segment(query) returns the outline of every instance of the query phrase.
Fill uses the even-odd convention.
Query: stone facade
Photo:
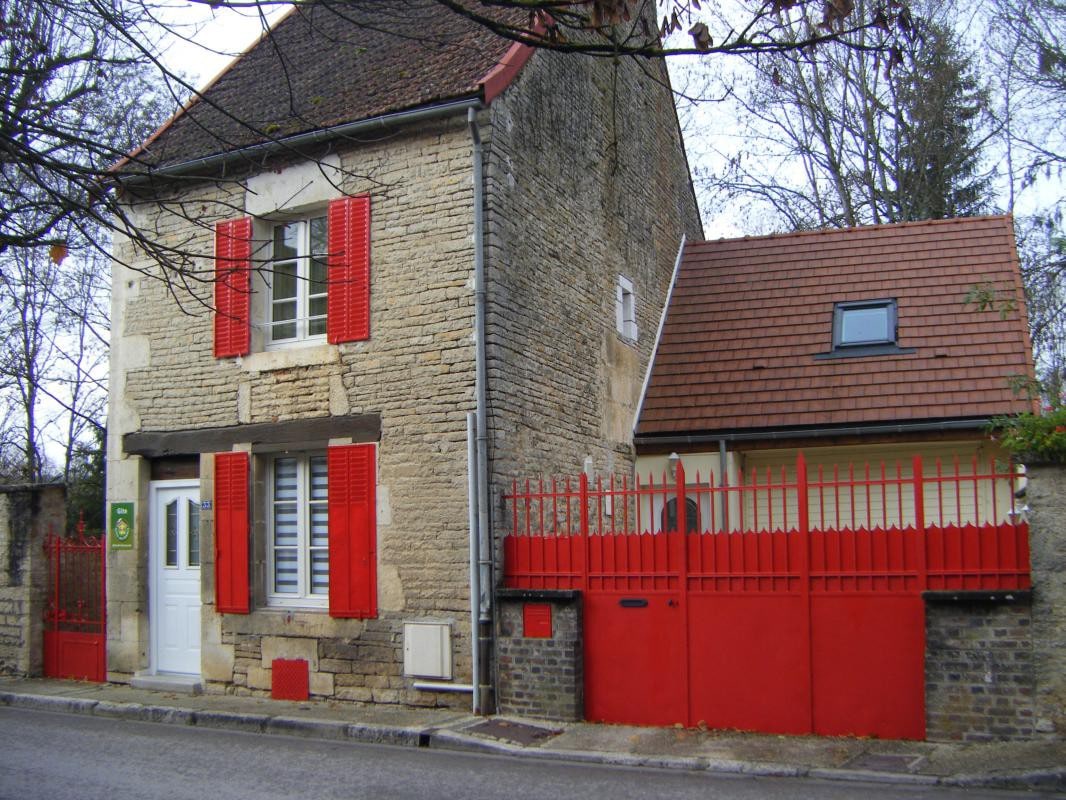
[[[927,738],[931,740],[961,740],[970,741],[1028,739],[1034,734],[1033,693],[1034,685],[1031,616],[1028,592],[1018,593],[928,594],[926,610],[926,704]]]
[[[46,556],[44,550],[45,536],[50,533],[61,534],[65,521],[65,490],[61,485],[0,487],[0,675],[40,676],[43,665],[43,622],[47,588]]]
[[[419,692],[403,673],[403,621],[434,621],[449,626],[455,680],[470,683],[466,413],[474,408],[472,139],[465,118],[455,117],[397,132],[377,143],[334,143],[325,181],[318,166],[276,161],[225,182],[185,184],[174,195],[143,198],[130,207],[165,242],[194,252],[188,289],[158,280],[158,268],[127,241],[115,242],[108,500],[137,502],[136,548],[108,554],[109,678],[121,682],[150,668],[148,531],[152,464],[123,450],[124,433],[196,430],[362,414],[379,415],[382,429],[377,445],[377,532],[378,616],[371,620],[332,619],[324,610],[284,609],[267,605],[265,484],[267,451],[249,441],[234,448],[252,452],[252,612],[247,615],[217,614],[215,609],[213,509],[200,512],[202,675],[208,691],[266,694],[274,657],[307,659],[311,694],[325,699],[465,705],[463,694]],[[516,82],[478,116],[485,152],[486,271],[488,275],[489,423],[495,480],[521,471],[574,463],[590,453],[606,468],[626,464],[633,413],[682,233],[699,235],[699,223],[670,93],[633,66],[535,53]],[[237,359],[212,358],[211,288],[212,256],[212,224],[247,213],[257,219],[312,209],[343,193],[371,195],[371,333],[369,341],[264,352],[253,329],[253,354]],[[614,331],[615,284],[623,273],[637,286],[640,335],[636,343],[621,341]],[[203,452],[196,478],[204,501],[214,496],[213,456]],[[152,201],[179,201],[198,210],[200,226]],[[301,445],[315,449],[348,441],[344,437]],[[252,298],[253,318],[263,315],[261,293]],[[265,223],[256,223],[255,241],[265,238]]]
[[[498,689],[497,694],[498,712],[565,721],[578,721],[584,719],[584,696],[582,607],[580,591],[498,590],[497,595],[498,610],[497,641]],[[524,628],[524,610],[529,603],[548,606],[551,613],[550,637],[532,636]]]
[[[512,478],[578,472],[591,456],[596,474],[622,474],[631,471],[634,416],[682,237],[703,238],[670,92],[648,90],[648,74],[669,85],[663,63],[537,55],[508,92],[490,106],[492,123],[488,138],[486,263],[489,286],[487,337],[494,489],[508,486]],[[637,330],[635,341],[616,332],[615,301],[619,275],[630,279],[634,288]]]

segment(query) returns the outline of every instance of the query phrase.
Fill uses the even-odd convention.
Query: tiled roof
[[[1008,386],[1008,376],[1033,373],[1011,218],[999,216],[888,225],[687,244],[658,349],[637,430],[638,435],[702,433],[815,426],[961,419],[1032,410]],[[861,357],[815,358],[831,351],[834,303],[891,298],[897,301],[899,347],[914,353]],[[964,303],[972,286],[989,283],[1019,305],[1005,316]]]
[[[360,2],[298,6],[254,46],[234,62],[203,93],[154,136],[135,156],[141,165],[164,166],[209,156],[262,142],[438,102],[476,95],[484,78],[498,66],[512,44],[432,0],[364,0]]]

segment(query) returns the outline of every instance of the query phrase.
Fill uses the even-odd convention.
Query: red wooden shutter
[[[215,453],[214,515],[216,604],[219,613],[248,614],[250,609],[249,596],[249,500],[248,496],[249,456],[243,452]]]
[[[371,618],[377,616],[376,559],[376,478],[375,449],[372,443],[331,447],[327,449],[329,542],[329,612],[332,617]]]
[[[369,240],[370,220],[370,196],[365,195],[334,200],[330,203],[328,211],[328,251],[327,341],[331,343],[365,340],[369,338],[370,248]]]
[[[217,223],[215,231],[215,297],[214,352],[215,358],[232,357],[248,354],[250,348],[251,243],[252,223],[250,216],[238,219]]]

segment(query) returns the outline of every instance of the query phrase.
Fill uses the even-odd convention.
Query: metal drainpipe
[[[718,482],[719,486],[724,486],[728,478],[727,465],[727,447],[725,439],[719,439],[719,454],[720,474]],[[727,513],[728,492],[721,492],[721,499],[720,518],[724,529],[725,521],[727,518],[726,511]]]
[[[472,665],[471,669],[472,713],[477,714],[481,704],[479,677],[480,672],[479,641],[480,598],[479,562],[478,497],[476,435],[477,413],[468,411],[467,419],[468,494],[469,554],[470,586],[470,630]]]
[[[483,244],[484,226],[483,148],[474,108],[469,108],[467,116],[473,144],[473,174],[475,293],[475,387],[477,420],[476,433],[477,466],[479,599],[478,662],[480,674],[475,679],[479,684],[477,695],[480,702],[479,713],[491,713],[495,704],[490,668],[493,638],[492,590],[494,585],[492,572],[493,560],[490,507],[487,420],[487,382],[485,326],[486,293]]]

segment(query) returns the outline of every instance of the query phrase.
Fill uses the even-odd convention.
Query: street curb
[[[274,715],[189,709],[179,707],[8,692],[0,692],[0,705],[30,710],[77,714],[138,721],[338,741],[434,749],[586,764],[778,778],[803,777],[835,781],[922,786],[938,785],[975,788],[1056,790],[1066,789],[1066,769],[1038,770],[1015,774],[965,774],[946,776],[829,768],[813,768],[692,756],[662,756],[583,750],[565,750],[548,747],[530,747],[477,737],[459,730],[435,727],[409,727]]]

